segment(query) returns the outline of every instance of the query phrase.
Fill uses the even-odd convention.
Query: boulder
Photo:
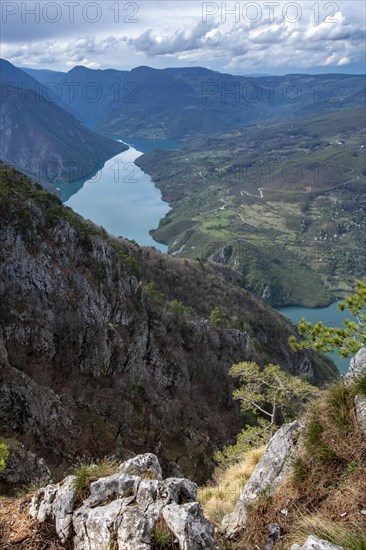
[[[366,399],[365,397],[360,395],[356,395],[354,399],[355,408],[357,420],[360,429],[366,438]]]
[[[366,347],[362,347],[357,353],[350,361],[350,365],[348,370],[345,376],[346,379],[352,380],[356,378],[361,374],[366,373]]]
[[[89,488],[90,494],[79,507],[76,506],[75,477],[70,476],[57,485],[50,485],[38,491],[32,500],[30,513],[39,523],[49,519],[54,520],[57,534],[62,542],[73,537],[72,545],[75,550],[109,550],[112,546],[124,550],[150,550],[154,529],[158,529],[161,522],[169,530],[180,550],[218,550],[214,538],[214,528],[204,516],[201,506],[197,501],[197,485],[187,479],[177,478],[168,478],[163,481],[161,468],[156,456],[149,453],[140,455],[121,464],[115,474],[91,482]]]
[[[76,498],[75,483],[75,476],[69,476],[58,484],[52,484],[39,490],[32,498],[30,512],[31,516],[39,522],[42,523],[50,518],[55,521],[55,526],[56,532],[61,541],[64,542],[70,537],[71,533],[74,506]]]
[[[120,466],[119,470],[127,473],[131,475],[137,475],[141,477],[148,476],[158,479],[162,480],[162,471],[156,455],[151,453],[147,453],[130,459],[125,462]]]
[[[176,503],[172,503],[164,507],[162,511],[162,516],[166,524],[175,536],[181,550],[202,550],[211,548],[215,548],[214,533],[213,527],[203,514],[202,509],[198,502],[191,502],[180,506]]]
[[[8,447],[10,452],[9,457],[6,462],[6,466],[0,477],[0,481],[10,486],[16,486],[27,485],[34,483],[44,484],[51,482],[51,474],[49,469],[44,460],[25,448],[20,442],[12,440],[8,441],[4,440]]]
[[[291,470],[296,454],[299,436],[304,425],[298,420],[288,424],[283,425],[275,434],[270,441],[265,452],[245,486],[236,505],[234,512],[224,516],[222,523],[222,529],[227,537],[233,537],[245,527],[248,513],[248,508],[253,504],[260,494],[266,491],[273,493],[280,485]]]
[[[310,535],[302,547],[296,544],[291,546],[291,550],[343,550],[343,548],[339,546],[333,544],[327,541],[318,539],[314,536]]]

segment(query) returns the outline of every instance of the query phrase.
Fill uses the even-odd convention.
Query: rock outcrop
[[[51,479],[51,474],[49,469],[42,458],[37,457],[35,454],[27,450],[24,445],[18,442],[5,440],[9,450],[9,456],[6,461],[6,466],[0,475],[0,488],[3,484],[5,489],[8,486],[14,487],[28,485],[34,483],[40,484],[49,482]]]
[[[248,510],[254,503],[261,493],[267,491],[272,493],[278,488],[285,478],[290,472],[295,458],[300,434],[303,427],[300,421],[295,421],[289,424],[284,424],[275,434],[270,441],[266,450],[263,456],[258,463],[253,473],[244,488],[233,512],[224,516],[222,523],[222,528],[226,536],[230,538],[235,536],[245,528],[247,518]]]
[[[38,491],[32,500],[30,512],[32,517],[40,523],[49,520],[54,522],[57,535],[62,543],[71,539],[74,550],[109,550],[114,543],[116,549],[127,550],[147,550],[151,548],[153,541],[163,535],[170,536],[177,549],[184,550],[215,550],[217,546],[214,537],[214,528],[204,516],[201,507],[197,501],[197,485],[187,479],[175,478],[162,479],[161,467],[156,456],[152,454],[140,455],[121,464],[116,473],[108,477],[98,479],[90,484],[88,497],[78,507],[77,503],[76,476],[70,476],[57,485],[50,485]]]
[[[365,397],[360,395],[356,395],[354,399],[354,400],[356,415],[359,427],[366,439],[366,399]]]

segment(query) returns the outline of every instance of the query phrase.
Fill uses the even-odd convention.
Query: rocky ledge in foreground
[[[81,502],[77,489],[77,476],[69,476],[59,483],[41,489],[33,496],[30,512],[32,517],[41,523],[50,520],[55,523],[56,532],[61,542],[71,541],[74,550],[107,550],[111,548],[127,550],[149,550],[164,539],[170,540],[171,546],[181,550],[217,550],[213,526],[204,516],[200,505],[197,501],[197,487],[195,483],[183,478],[172,478],[162,479],[162,471],[156,455],[151,454],[142,454],[119,465],[116,473],[108,477],[100,478],[89,485],[89,496]]]

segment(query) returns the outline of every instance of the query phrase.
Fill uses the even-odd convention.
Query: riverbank
[[[112,235],[121,236],[145,246],[153,246],[165,253],[169,250],[167,246],[154,240],[151,235],[151,231],[158,226],[160,221],[170,210],[169,204],[163,201],[160,191],[149,176],[136,166],[135,161],[143,153],[131,146],[128,150],[123,152],[108,160],[100,170],[90,179],[86,181],[61,187],[60,194],[65,204],[84,217],[103,227]]]

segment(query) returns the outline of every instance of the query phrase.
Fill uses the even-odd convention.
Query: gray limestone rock
[[[166,524],[175,536],[178,541],[180,550],[205,550],[217,548],[214,538],[214,528],[204,516],[200,505],[196,502],[180,505],[172,503],[164,507],[162,511],[162,516]]]
[[[162,478],[162,471],[157,456],[151,453],[147,453],[130,459],[125,462],[119,467],[119,471],[127,473],[131,475],[137,475],[141,477],[145,475],[150,476],[153,478],[161,480]]]
[[[72,519],[76,495],[75,488],[75,476],[69,476],[58,484],[49,485],[44,488],[39,490],[32,498],[30,512],[31,516],[39,522],[42,523],[48,518],[54,519],[55,523],[56,532],[62,542],[64,542],[71,536]]]
[[[48,519],[54,520],[57,534],[63,543],[73,535],[72,543],[75,550],[109,550],[112,544],[116,544],[119,550],[147,550],[151,548],[152,536],[155,527],[159,522],[163,521],[182,550],[218,550],[214,538],[214,528],[204,516],[201,506],[197,501],[197,485],[186,479],[178,478],[162,479],[161,468],[156,456],[148,453],[123,462],[115,474],[102,478],[90,483],[90,494],[80,507],[76,507],[75,477],[71,476],[58,484],[48,486],[38,491],[32,500],[30,514],[41,523]]]
[[[265,452],[245,486],[236,505],[234,512],[224,516],[222,523],[222,528],[227,537],[231,537],[244,528],[247,520],[247,510],[249,506],[253,504],[262,491],[275,491],[290,472],[295,456],[299,436],[303,426],[300,421],[295,421],[291,423],[283,425],[275,434],[270,441]]]
[[[361,375],[366,373],[366,348],[362,347],[357,353],[350,361],[350,365],[347,373],[345,376],[346,380],[352,382],[356,380]],[[356,415],[360,429],[366,437],[366,398],[362,395],[356,395],[354,400]]]
[[[355,356],[351,358],[349,368],[345,376],[346,379],[352,380],[358,377],[358,376],[366,371],[366,348],[364,347],[359,350]]]
[[[359,427],[366,439],[366,400],[365,396],[357,395],[354,399],[356,415]]]
[[[296,545],[292,545],[291,550],[343,550],[343,548],[339,546],[333,544],[327,541],[318,539],[314,536],[310,535],[303,546]]]

